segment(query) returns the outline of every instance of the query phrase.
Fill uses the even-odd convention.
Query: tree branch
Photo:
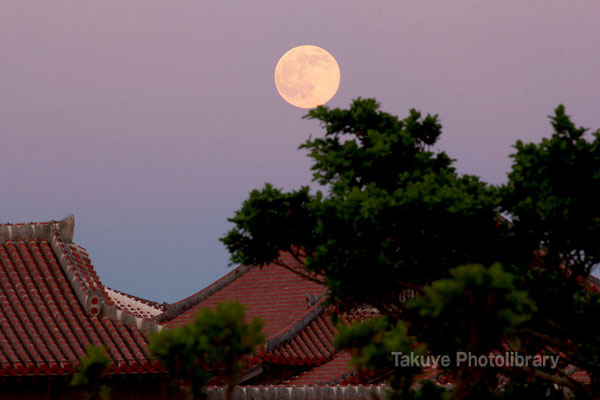
[[[282,261],[276,260],[272,262],[274,263],[273,264],[280,266],[298,275],[307,280],[320,284],[325,285],[325,281],[317,278],[301,271],[299,268],[295,268],[291,267]]]

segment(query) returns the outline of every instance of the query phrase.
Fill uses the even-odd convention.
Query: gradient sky
[[[439,115],[445,129],[438,147],[457,159],[458,171],[479,175],[490,183],[503,183],[510,164],[511,145],[519,138],[536,142],[551,132],[547,116],[561,102],[579,125],[600,129],[600,1],[425,1],[421,0],[361,1],[223,1],[89,0],[38,2],[3,0],[0,13],[0,180],[2,184],[1,222],[46,221],[74,213],[76,218],[75,241],[89,251],[100,278],[107,286],[158,301],[175,301],[195,292],[227,272],[228,254],[218,240],[230,227],[227,220],[252,190],[268,181],[290,190],[310,181],[309,159],[296,147],[311,135],[322,135],[317,122],[300,119],[307,112],[287,104],[276,92],[272,76],[280,55],[300,44],[313,44],[328,50],[339,62],[342,78],[339,92],[328,105],[346,108],[354,97],[377,97],[384,110],[404,117],[411,107]]]

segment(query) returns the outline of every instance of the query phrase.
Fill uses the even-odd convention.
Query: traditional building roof
[[[150,355],[147,349],[149,332],[156,332],[188,324],[201,308],[211,308],[224,301],[239,301],[245,305],[247,318],[259,317],[263,321],[267,342],[252,358],[253,366],[244,375],[241,383],[255,385],[310,385],[370,383],[368,378],[349,368],[350,354],[335,350],[332,344],[336,330],[330,319],[332,310],[324,306],[325,285],[306,279],[293,271],[302,265],[288,254],[281,255],[279,262],[261,267],[240,266],[204,289],[176,303],[163,305],[105,287],[97,275],[85,248],[73,243],[74,217],[70,215],[61,221],[38,223],[0,225],[0,377],[68,375],[73,373],[87,346],[91,344],[104,347],[113,362],[113,374],[147,374],[165,371]],[[378,315],[375,309],[359,308],[350,313],[339,315],[341,321],[363,320]],[[448,383],[433,370],[424,371],[423,378],[443,384]],[[600,281],[591,275],[587,282],[593,291],[600,292]],[[583,371],[576,372],[581,380],[590,379]]]
[[[214,307],[221,302],[238,301],[246,306],[247,319],[258,317],[263,321],[266,343],[253,358],[254,363],[271,370],[280,370],[284,367],[291,367],[292,373],[284,374],[265,374],[264,379],[258,375],[253,382],[275,383],[290,382],[303,376],[300,382],[313,384],[338,382],[344,376],[352,371],[348,365],[349,355],[336,351],[332,345],[336,330],[330,319],[329,311],[323,307],[326,289],[324,285],[304,278],[292,270],[302,267],[295,258],[283,253],[277,264],[271,264],[261,267],[240,266],[210,286],[179,302],[167,306],[163,324],[168,327],[177,327],[189,323],[201,308]],[[314,369],[314,374],[307,374]]]
[[[241,266],[235,269],[208,287],[185,299],[167,306],[168,319],[164,324],[170,327],[180,326],[191,322],[200,308],[213,307],[224,301],[239,301],[245,305],[247,314],[261,318],[265,324],[264,329],[267,339],[271,339],[285,332],[300,320],[311,310],[317,307],[318,299],[322,298],[325,292],[325,287],[318,283],[307,280],[285,268],[274,263],[263,267],[253,267]],[[296,269],[299,265],[290,255],[283,255],[281,260]]]
[[[80,358],[84,356],[86,347],[92,344],[104,347],[113,362],[115,373],[155,373],[160,369],[147,352],[148,332],[157,332],[163,328],[148,318],[154,314],[153,305],[148,304],[144,308],[133,306],[137,300],[125,301],[120,293],[105,288],[96,274],[85,249],[73,243],[74,217],[70,215],[63,220],[40,223],[0,225],[0,376],[55,375],[72,374]]]
[[[342,384],[347,384],[350,379],[351,381],[352,372],[348,366],[351,359],[351,355],[345,352],[340,352],[333,357],[330,361],[321,365],[298,374],[290,378],[286,379],[283,383],[287,385],[303,385],[326,384],[331,384],[335,383]]]
[[[220,302],[237,300],[245,305],[248,318],[259,317],[263,322],[267,342],[252,359],[254,367],[245,379],[275,383],[298,381],[302,383],[340,383],[343,376],[351,372],[347,364],[350,355],[338,352],[332,346],[335,329],[323,304],[326,286],[305,279],[292,271],[301,265],[289,255],[283,255],[281,260],[288,268],[274,264],[261,267],[240,266],[211,285],[188,298],[172,304],[160,304],[105,287],[97,275],[86,250],[73,242],[74,217],[70,215],[61,221],[38,223],[0,225],[0,376],[71,375],[90,344],[105,347],[113,362],[115,373],[150,373],[163,371],[147,351],[148,333],[185,325],[191,321],[200,308],[214,307]]]
[[[158,303],[119,291],[111,288],[105,287],[105,291],[107,292],[108,296],[119,310],[125,310],[138,317],[144,319],[151,319],[160,316],[164,311],[164,307]]]

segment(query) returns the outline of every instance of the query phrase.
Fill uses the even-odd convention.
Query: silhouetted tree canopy
[[[111,361],[107,355],[104,348],[93,345],[89,345],[86,349],[86,356],[82,358],[76,372],[73,376],[70,385],[81,388],[86,398],[90,400],[108,400],[110,396],[110,388],[107,384],[106,378]]]
[[[329,303],[341,310],[368,304],[380,310],[382,318],[340,329],[336,345],[352,352],[356,367],[372,369],[390,382],[397,398],[561,398],[572,395],[582,398],[600,398],[600,325],[595,323],[600,314],[600,299],[587,282],[592,267],[600,262],[600,130],[591,135],[571,121],[561,104],[550,118],[554,133],[539,143],[516,142],[512,166],[505,184],[496,186],[485,183],[475,175],[458,174],[449,155],[432,149],[443,131],[437,116],[411,110],[404,120],[382,111],[374,99],[355,99],[349,109],[331,109],[322,106],[310,111],[305,118],[320,120],[325,136],[307,140],[300,148],[306,150],[312,161],[313,178],[326,189],[312,193],[307,186],[288,193],[269,184],[254,191],[230,220],[236,225],[222,240],[230,252],[232,262],[259,266],[275,261],[283,250],[304,261],[305,273],[322,278],[327,287]],[[414,384],[415,369],[394,367],[392,351],[444,354],[468,351],[484,354],[509,350],[532,355],[561,355],[559,368],[503,368],[449,367],[440,371],[453,377],[455,385],[448,392],[427,384],[416,390]],[[591,378],[591,385],[581,384],[563,372],[569,364],[569,370],[585,369]],[[404,301],[409,290],[416,292],[415,300]]]
[[[264,336],[262,332],[262,323],[258,318],[254,318],[248,323],[245,319],[245,306],[237,302],[219,303],[215,309],[200,309],[193,322],[184,326],[172,329],[167,329],[151,337],[149,349],[153,356],[162,362],[171,374],[182,383],[191,387],[193,399],[204,398],[206,386],[212,378],[227,387],[226,394],[228,399],[231,399],[233,389],[241,373],[247,365],[247,357],[254,353],[264,341]]]

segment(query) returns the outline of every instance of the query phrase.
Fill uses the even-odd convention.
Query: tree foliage
[[[237,302],[218,304],[215,309],[201,309],[192,323],[184,326],[168,330],[164,330],[160,333],[152,336],[149,346],[150,352],[163,363],[171,374],[185,385],[191,386],[193,398],[202,398],[204,394],[204,389],[212,378],[227,386],[227,396],[231,396],[233,388],[247,364],[247,356],[251,355],[264,341],[264,336],[262,332],[262,323],[258,318],[254,318],[248,323],[245,317],[245,307]]]
[[[323,106],[311,111],[308,117],[322,120],[326,130],[326,137],[307,141],[300,147],[308,150],[313,161],[314,180],[329,188],[328,196],[320,192],[310,196],[308,187],[286,193],[267,184],[262,190],[254,190],[231,220],[237,226],[222,239],[232,254],[232,262],[260,265],[274,260],[281,249],[297,253],[300,248],[307,251],[306,265],[308,270],[324,276],[330,290],[330,299],[340,304],[368,303],[394,313],[399,294],[405,289],[421,285],[447,272],[448,266],[474,262],[489,263],[496,261],[491,255],[496,232],[498,200],[494,189],[483,183],[477,177],[457,174],[449,157],[444,152],[434,153],[428,150],[442,132],[436,116],[424,116],[414,110],[403,120],[378,110],[378,104],[373,100],[356,100],[349,110],[330,110]],[[372,272],[365,274],[365,267]]]
[[[110,358],[106,354],[104,349],[97,346],[91,345],[86,348],[86,356],[82,358],[76,372],[71,381],[72,386],[80,387],[84,392],[87,399],[94,400],[105,400],[109,398],[110,392],[110,388],[106,385],[105,380],[106,374],[111,362]]]
[[[307,275],[321,277],[327,286],[329,303],[341,309],[368,304],[380,310],[383,321],[343,328],[337,345],[354,353],[356,363],[377,371],[393,383],[397,397],[449,396],[436,390],[412,391],[415,372],[394,369],[389,344],[408,350],[454,354],[459,351],[500,352],[510,349],[524,354],[561,355],[561,371],[542,368],[450,369],[444,370],[456,380],[451,396],[458,398],[518,397],[526,393],[541,393],[548,398],[569,393],[588,398],[600,396],[598,335],[600,330],[593,322],[600,312],[598,297],[586,280],[600,256],[600,130],[591,134],[575,125],[559,105],[551,119],[554,134],[538,143],[517,142],[507,183],[495,186],[484,182],[476,176],[458,173],[446,152],[431,150],[442,133],[438,117],[411,110],[404,120],[380,110],[376,100],[358,98],[346,109],[331,109],[322,106],[310,111],[306,118],[319,120],[325,131],[324,136],[307,140],[300,148],[306,150],[312,161],[313,180],[326,188],[312,193],[308,186],[287,192],[268,184],[254,191],[230,220],[236,225],[222,240],[231,253],[232,262],[259,265],[276,261],[283,250],[302,260]],[[561,372],[568,365],[588,371],[592,385],[583,385]],[[417,293],[416,301],[404,301],[408,289]]]

